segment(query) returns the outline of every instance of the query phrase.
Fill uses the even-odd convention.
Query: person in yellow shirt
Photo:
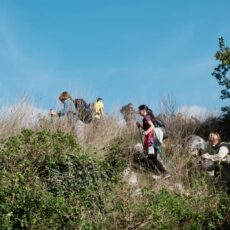
[[[100,119],[103,115],[103,110],[104,106],[103,104],[103,100],[102,98],[98,98],[96,103],[94,105],[94,119],[96,120]]]

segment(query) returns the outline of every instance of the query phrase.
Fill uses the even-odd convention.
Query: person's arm
[[[138,128],[142,128],[143,130],[143,125],[138,121],[137,120],[136,124]]]
[[[49,114],[51,117],[54,116],[58,115],[58,112],[52,109],[51,108]]]
[[[66,99],[63,104],[63,109],[61,109],[58,113],[59,116],[63,116],[67,114],[68,103]]]
[[[101,107],[99,110],[100,115],[103,116],[104,114],[103,109]]]
[[[103,116],[104,115],[104,111],[103,110],[104,106],[102,102],[101,105],[100,110],[100,114]]]
[[[217,154],[214,155],[206,154],[203,155],[203,158],[208,159],[209,159],[215,162],[223,160],[228,154],[229,151],[227,147],[224,146],[220,147],[220,148]]]
[[[148,135],[150,132],[154,130],[155,126],[154,126],[152,121],[150,120],[147,121],[147,122],[149,125],[150,126],[149,129],[143,132],[144,135]]]

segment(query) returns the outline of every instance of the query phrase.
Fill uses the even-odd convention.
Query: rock
[[[143,145],[140,143],[136,143],[138,144],[134,145],[133,150],[133,152],[138,153],[143,153]]]
[[[154,180],[158,180],[162,178],[160,175],[152,175],[152,177]]]
[[[128,183],[131,185],[136,186],[138,183],[137,175],[133,172],[131,172],[131,175],[129,179],[128,178]]]
[[[203,150],[207,149],[208,144],[209,143],[204,140],[204,139],[199,136],[195,135],[190,135],[187,139],[186,144],[188,148],[191,153],[191,155],[195,156],[199,154],[201,150],[202,151],[205,151]]]
[[[141,188],[137,188],[134,192],[133,194],[134,198],[136,196],[142,196],[142,193]]]
[[[138,185],[138,179],[136,173],[131,170],[129,166],[128,168],[125,169],[123,173],[123,177],[124,179],[129,185],[134,187]]]

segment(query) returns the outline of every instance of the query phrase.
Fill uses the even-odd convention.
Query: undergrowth
[[[133,143],[127,134],[113,140],[105,150],[105,155],[101,160],[93,151],[82,149],[73,136],[63,132],[52,132],[48,130],[34,131],[27,129],[18,134],[0,141],[0,229],[208,229],[225,228],[229,222],[230,197],[226,193],[213,189],[212,184],[204,181],[196,184],[195,180],[199,180],[199,174],[195,174],[188,180],[192,188],[200,192],[204,187],[207,192],[203,195],[191,194],[187,196],[170,191],[166,188],[154,191],[154,182],[141,190],[141,194],[136,196],[128,185],[122,181],[122,173],[128,164]]]

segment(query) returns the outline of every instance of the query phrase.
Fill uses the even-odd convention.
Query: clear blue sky
[[[73,97],[85,97],[88,101],[92,101],[99,97],[104,98],[105,106],[108,112],[114,107],[131,102],[137,105],[145,103],[157,111],[162,96],[172,93],[175,97],[178,106],[188,106],[195,105],[218,110],[224,103],[219,98],[221,88],[211,74],[214,67],[218,64],[213,55],[218,49],[218,38],[223,35],[226,45],[230,45],[230,0],[224,0],[186,0],[164,0],[160,1],[152,0],[93,0],[89,1],[67,0],[41,0],[37,1],[27,0],[20,1],[14,0],[0,0],[0,105],[7,105],[13,103],[25,94],[32,98],[38,107],[49,108],[56,106],[57,97],[61,91],[69,90]]]

